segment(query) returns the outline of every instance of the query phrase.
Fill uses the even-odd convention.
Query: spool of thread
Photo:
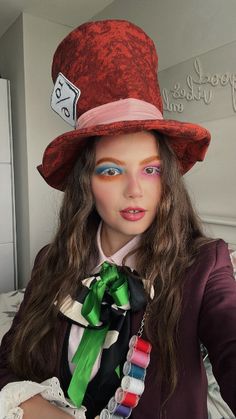
[[[114,413],[119,416],[124,417],[122,418],[127,418],[131,415],[132,409],[132,408],[125,406],[121,404],[118,404],[116,408]]]
[[[127,355],[127,361],[132,363],[133,364],[137,365],[142,368],[147,368],[148,365],[150,361],[150,354],[146,353],[145,353],[134,348],[130,348]]]
[[[103,409],[100,414],[100,419],[121,419],[123,418],[119,415],[114,415],[114,414],[109,412],[108,409]]]
[[[115,397],[112,397],[109,401],[107,407],[110,413],[113,413],[115,410],[118,404],[115,399]]]
[[[152,345],[147,341],[135,335],[131,337],[129,344],[130,348],[136,348],[136,349],[146,353],[150,353],[152,348]]]
[[[125,406],[133,408],[136,407],[139,401],[139,396],[136,394],[130,393],[125,391],[120,387],[116,390],[115,397],[115,401],[119,404],[121,404]]]
[[[127,376],[125,376],[122,378],[121,385],[122,389],[127,392],[135,394],[139,396],[143,393],[144,389],[144,382],[135,378]]]
[[[123,367],[123,373],[124,375],[128,375],[137,379],[144,380],[146,375],[146,369],[143,368],[131,363],[131,362],[126,361]]]

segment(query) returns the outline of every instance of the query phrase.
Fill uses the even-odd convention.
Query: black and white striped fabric
[[[117,269],[126,275],[129,291],[129,303],[125,306],[117,306],[108,292],[105,292],[101,307],[100,322],[95,326],[91,326],[81,313],[82,307],[86,297],[90,291],[93,284],[101,279],[99,273],[87,278],[82,281],[82,287],[75,299],[72,300],[70,296],[67,297],[60,309],[60,314],[66,318],[70,324],[75,324],[84,328],[98,329],[108,325],[108,331],[102,349],[101,365],[98,372],[88,386],[83,403],[87,408],[86,418],[94,418],[99,411],[105,406],[111,396],[119,385],[121,379],[117,374],[117,367],[122,367],[125,361],[128,349],[128,345],[131,333],[131,312],[136,312],[146,307],[147,299],[142,280],[138,278],[137,272],[133,271],[129,268],[117,267]],[[68,348],[68,341],[65,347]]]

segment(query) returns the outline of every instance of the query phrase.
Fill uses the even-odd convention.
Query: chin
[[[123,227],[121,233],[128,235],[138,235],[144,233],[150,226],[150,224],[140,225],[139,223],[133,222],[134,223],[129,223],[124,229]]]

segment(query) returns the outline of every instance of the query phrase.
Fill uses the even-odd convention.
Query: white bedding
[[[19,308],[19,307],[24,295],[24,289],[18,289],[20,290],[0,294],[0,343],[4,335],[9,329],[11,325],[13,319],[15,315]]]

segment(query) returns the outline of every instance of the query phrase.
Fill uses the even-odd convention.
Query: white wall
[[[48,143],[52,141],[55,137],[63,132],[70,130],[70,127],[65,123],[51,110],[50,103],[50,99],[53,86],[51,79],[51,65],[53,54],[58,44],[71,30],[71,28],[25,14],[23,16],[24,50],[25,80],[25,94],[27,138],[28,172],[29,214],[30,256],[31,263],[39,249],[50,240],[56,225],[58,202],[60,201],[61,193],[48,186],[36,170],[36,166],[40,164],[44,150]]]
[[[29,222],[28,172],[27,142],[26,133],[25,94],[24,56],[23,51],[23,20],[20,16],[0,40],[0,72],[3,77],[10,80],[12,109],[12,119],[14,123],[12,127],[13,131],[14,162],[15,180],[16,223],[17,225],[17,254],[19,263],[18,270],[18,274],[20,278],[27,278],[29,273],[27,268],[29,263],[30,257]]]
[[[70,32],[71,28],[31,16],[23,13],[9,29],[0,40],[0,72],[3,77],[10,80],[11,84],[13,136],[15,177],[17,238],[18,268],[19,285],[23,286],[27,283],[35,256],[39,249],[45,244],[49,242],[55,228],[56,215],[60,193],[47,186],[37,171],[36,166],[41,163],[42,154],[47,144],[59,134],[68,130],[68,126],[56,116],[50,108],[50,97],[53,85],[51,81],[50,70],[53,52],[60,41]]]
[[[235,0],[197,0],[176,0],[115,0],[112,4],[108,6],[100,13],[94,16],[92,20],[113,18],[116,19],[126,19],[142,27],[145,31],[155,42],[159,57],[159,71],[186,60],[189,58],[232,41],[236,39],[236,27],[235,23],[236,11],[236,4]]]

